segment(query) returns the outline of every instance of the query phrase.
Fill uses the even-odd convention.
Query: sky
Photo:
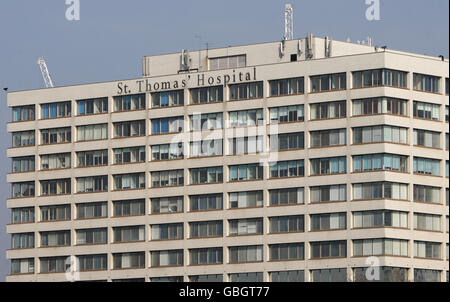
[[[0,6],[0,282],[10,271],[10,266],[6,258],[6,249],[10,248],[10,237],[6,233],[6,224],[10,223],[10,212],[6,207],[6,201],[10,194],[10,186],[6,182],[6,174],[11,171],[11,161],[6,158],[6,150],[11,144],[11,136],[6,131],[6,125],[11,119],[11,110],[7,107],[6,96],[2,88],[8,87],[10,91],[43,88],[44,84],[37,62],[38,57],[44,56],[55,86],[61,86],[135,78],[141,77],[141,56],[178,52],[184,49],[194,50],[207,47],[213,48],[281,40],[284,33],[284,4],[290,1],[294,10],[294,38],[305,37],[307,33],[343,41],[349,38],[353,41],[365,39],[368,35],[372,37],[374,45],[423,54],[449,57],[449,0],[372,0],[380,2],[380,20],[366,20],[366,0],[211,0],[80,0],[80,21],[70,21],[66,20],[67,0],[0,0]]]

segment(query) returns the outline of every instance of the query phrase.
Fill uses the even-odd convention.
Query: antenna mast
[[[54,86],[51,78],[45,61],[43,57],[40,57],[37,62],[40,67],[41,72],[46,86],[46,88],[53,88]]]
[[[288,4],[285,5],[285,27],[284,40],[292,40],[294,39],[293,24],[293,10],[292,5],[288,3]]]

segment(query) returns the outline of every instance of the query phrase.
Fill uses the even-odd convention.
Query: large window
[[[114,242],[131,242],[144,241],[145,239],[145,226],[141,225],[143,226],[132,226],[114,227],[113,230]]]
[[[66,246],[70,246],[70,231],[68,230],[66,231],[56,231],[44,232],[40,232],[41,243],[41,247],[51,247]]]
[[[310,113],[310,120],[330,119],[337,118],[342,118],[346,117],[346,101],[337,101],[335,102],[326,102],[311,104],[310,107],[311,112]]]
[[[221,274],[209,274],[207,275],[195,275],[189,276],[189,282],[223,282],[223,275]]]
[[[408,143],[407,134],[408,129],[406,128],[393,126],[382,125],[378,126],[374,126],[362,127],[353,128],[353,144],[378,143],[397,143],[406,144]]]
[[[223,248],[221,247],[216,247],[212,248],[206,248],[190,249],[189,251],[190,261],[190,265],[199,265],[218,264],[222,264],[223,262]]]
[[[79,126],[77,128],[77,140],[80,141],[103,140],[108,138],[108,125],[106,124],[95,124],[97,125],[93,125]]]
[[[270,207],[271,206],[280,206],[287,205],[304,204],[304,188],[287,188],[285,189],[275,189],[269,190]]]
[[[13,132],[12,135],[12,146],[15,147],[19,147],[34,146],[35,144],[35,131],[33,130],[31,131]]]
[[[59,169],[70,168],[71,166],[71,153],[61,153],[57,154],[41,155],[41,170],[50,170]]]
[[[159,224],[151,225],[151,240],[170,240],[183,239],[184,237],[184,230],[183,223],[171,223],[169,224]]]
[[[80,271],[95,271],[106,270],[108,265],[107,258],[107,254],[97,254],[93,255],[91,254],[89,255],[81,255],[77,256],[79,263],[80,267]]]
[[[167,118],[153,119],[151,120],[152,124],[152,134],[154,135],[159,134],[176,133],[180,133],[184,131],[184,119],[183,115],[178,117],[171,117]]]
[[[237,127],[250,126],[263,125],[264,123],[264,118],[263,109],[251,109],[247,110],[235,111],[229,112],[229,127]]]
[[[408,184],[403,183],[385,182],[370,182],[368,183],[361,183],[353,184],[353,200],[359,200],[382,199],[408,200]]]
[[[245,137],[229,138],[229,155],[237,155],[250,154],[259,153],[264,151],[264,136],[253,136],[251,137]]]
[[[39,259],[40,263],[40,273],[61,273],[66,271],[66,263],[65,263],[68,258],[68,256],[59,256],[57,257],[44,257]]]
[[[70,204],[66,204],[68,205],[60,205],[42,206],[40,207],[41,213],[41,222],[58,221],[67,221],[71,219],[71,208]]]
[[[413,160],[413,171],[414,173],[431,175],[440,176],[440,160],[438,159],[434,159],[418,157],[414,157]]]
[[[184,90],[177,90],[173,91],[169,91],[152,93],[152,108],[167,107],[183,106],[184,104]]]
[[[304,132],[298,132],[294,133],[286,133],[274,135],[270,135],[270,150],[273,151],[282,151],[289,150],[304,149]]]
[[[311,159],[311,175],[320,175],[335,174],[339,174],[346,173],[346,156],[342,157],[323,158]]]
[[[151,172],[151,176],[152,186],[153,188],[160,187],[176,186],[180,186],[184,184],[184,170],[180,169],[181,170],[173,170],[159,171]]]
[[[13,122],[26,121],[30,121],[35,120],[35,105],[28,105],[26,106],[17,106],[12,108],[12,120]]]
[[[135,199],[133,200],[119,200],[113,201],[113,216],[115,217],[136,216],[141,215],[145,215],[145,199]]]
[[[415,267],[414,272],[414,282],[441,282],[441,271],[437,270],[423,269],[416,269]]]
[[[408,172],[408,156],[404,155],[390,154],[382,153],[380,154],[375,154],[357,155],[353,156],[353,172],[379,171],[381,170],[386,171],[391,171]]]
[[[230,282],[263,282],[263,273],[261,272],[255,272],[251,273],[235,273],[229,274],[229,278]]]
[[[80,203],[76,205],[77,209],[77,219],[83,219],[104,218],[108,216],[107,210],[108,212],[108,205],[106,201],[104,202],[96,202],[84,203]]]
[[[34,265],[34,258],[28,258],[26,259],[12,259],[11,262],[11,275],[26,274],[32,274],[35,272]]]
[[[304,232],[304,228],[305,224],[304,219],[304,215],[298,215],[294,216],[279,216],[269,217],[269,233],[273,234],[280,233],[300,232]]]
[[[310,131],[311,141],[311,148],[318,147],[337,146],[346,145],[346,128],[342,129],[325,130],[315,131]]]
[[[353,257],[366,256],[381,256],[379,255],[388,256],[408,256],[408,240],[379,238],[374,239],[365,239],[353,240]]]
[[[107,228],[95,228],[93,229],[84,229],[76,230],[77,245],[87,245],[102,244],[106,244],[107,242]]]
[[[195,131],[201,131],[217,129],[222,129],[223,127],[223,113],[219,113],[195,114],[190,116],[190,130]]]
[[[311,259],[330,258],[342,258],[347,256],[347,243],[344,239],[340,241],[328,241],[314,242],[310,242],[311,250]]]
[[[414,129],[413,135],[414,137],[414,145],[419,146],[434,148],[441,148],[440,141],[440,132],[437,132],[419,129]]]
[[[294,106],[289,106],[277,107],[269,108],[270,123],[272,124],[281,123],[287,123],[291,122],[304,121],[304,105],[296,105]]]
[[[190,202],[190,206],[189,210],[192,211],[199,211],[218,210],[222,210],[223,208],[223,196],[222,192],[217,194],[216,194],[193,195],[189,196]]]
[[[263,191],[247,191],[243,192],[235,192],[229,193],[229,208],[241,208],[262,207],[263,205]]]
[[[353,100],[353,116],[371,115],[384,114],[388,114],[406,116],[407,114],[407,100],[400,99],[387,97],[377,97],[375,98],[371,98],[359,99]]]
[[[310,77],[311,83],[311,92],[318,92],[336,90],[346,90],[346,72],[340,73],[320,75]]]
[[[190,157],[202,157],[215,156],[219,156],[223,155],[223,150],[222,139],[210,139],[212,140],[207,140],[190,142]]]
[[[253,83],[249,83],[235,84],[229,85],[230,91],[230,100],[242,100],[249,99],[262,98],[263,96],[263,82],[251,82]]]
[[[406,79],[407,77],[407,72],[393,70],[387,69],[377,69],[373,70],[358,71],[353,72],[353,88],[371,87],[382,86],[387,86],[405,88],[407,87]]]
[[[347,214],[344,212],[340,213],[336,213],[314,214],[310,214],[311,222],[311,231],[318,231],[337,230],[346,229],[347,226],[346,221]]]
[[[14,224],[33,223],[35,220],[35,211],[33,207],[26,207],[24,208],[13,208],[11,211],[11,223]]]
[[[183,266],[184,261],[183,258],[183,250],[181,249],[179,250],[169,250],[155,251],[151,251],[151,266],[153,267],[174,266]]]
[[[118,96],[114,97],[114,111],[128,111],[145,109],[146,107],[146,99],[145,94],[138,94],[134,95]]]
[[[353,281],[356,282],[379,281],[377,282],[408,282],[408,268],[381,266],[383,267],[379,267],[380,272],[379,279],[371,280],[367,280],[366,273],[368,269],[367,267],[361,268],[354,268],[353,270],[354,274]]]
[[[272,282],[304,282],[305,280],[305,275],[304,270],[292,270],[290,271],[274,271],[269,273],[271,283]]]
[[[83,100],[79,100],[77,101],[78,115],[88,115],[106,113],[108,112],[108,100],[107,96],[102,98],[89,99]]]
[[[190,238],[199,238],[218,237],[222,237],[223,235],[223,224],[222,220],[219,220],[215,221],[203,221],[191,222],[189,223],[190,231]]]
[[[291,161],[283,161],[270,163],[270,178],[278,178],[293,177],[304,176],[304,160],[295,160]]]
[[[77,166],[80,167],[88,167],[99,166],[108,165],[108,150],[95,150],[93,151],[87,151],[77,152]]]
[[[71,179],[58,179],[56,180],[42,180],[41,183],[41,196],[62,195],[71,193]]]
[[[211,103],[222,102],[223,100],[223,86],[210,86],[212,87],[208,87],[196,88],[190,89],[191,100],[191,104],[200,104]]]
[[[114,127],[114,138],[133,137],[140,136],[144,136],[146,133],[146,125],[145,120],[140,120],[142,121],[121,122],[113,123]]]
[[[223,167],[219,166],[220,167],[213,167],[195,168],[189,169],[190,177],[190,184],[197,184],[218,183],[222,183],[223,181]]]
[[[248,218],[246,219],[239,219],[229,220],[229,236],[254,235],[259,235],[263,234],[263,219],[261,218]]]
[[[145,146],[140,146],[142,147],[137,147],[121,148],[113,149],[114,155],[114,164],[134,163],[141,162],[145,162]]]
[[[114,182],[114,190],[123,190],[140,189],[145,188],[145,173],[134,173],[130,174],[125,174],[115,175],[113,176]]]
[[[414,100],[413,107],[413,116],[417,118],[421,118],[431,120],[439,120],[440,118],[440,106],[442,105],[415,101]]]
[[[415,241],[414,242],[414,257],[421,258],[441,259],[441,243],[439,242],[416,241]]]
[[[434,203],[439,204],[441,203],[440,192],[440,187],[431,187],[433,186],[416,185],[415,183],[414,188],[414,198],[413,196],[414,201],[421,202]]]
[[[77,181],[77,193],[85,193],[100,192],[104,192],[108,191],[108,178],[105,174],[105,176],[99,176],[81,177],[76,179]]]
[[[304,260],[304,242],[298,243],[273,244],[269,245],[269,261],[275,261],[298,260]]]
[[[388,210],[371,210],[369,211],[361,211],[353,212],[353,228],[368,228],[385,227],[404,228],[408,228],[408,212],[404,212]]]
[[[226,56],[213,58],[209,58],[209,69],[210,71],[223,69],[230,69],[235,68],[246,67],[246,57],[245,53],[240,55]]]
[[[11,234],[11,248],[14,249],[21,249],[34,248],[35,242],[35,237],[34,233],[14,233],[16,234]]]
[[[69,101],[67,102],[61,102],[55,103],[41,104],[41,119],[58,118],[63,117],[67,117],[71,116],[71,102]]]
[[[258,163],[254,163],[256,164],[251,164],[237,165],[229,166],[230,178],[228,179],[232,182],[233,181],[241,181],[258,180],[262,180],[263,178],[263,166]]]
[[[29,156],[25,157],[18,157],[12,158],[12,171],[13,173],[17,173],[33,171],[35,170],[35,157],[33,156]]]
[[[441,229],[441,216],[439,215],[428,214],[422,213],[414,213],[414,229],[416,230],[433,231],[440,231]],[[447,227],[448,229],[448,225],[447,223]]]
[[[292,78],[276,80],[269,81],[270,89],[270,96],[276,96],[289,95],[300,94],[304,93],[304,79],[303,77],[300,77],[296,78]]]
[[[33,182],[23,182],[19,183],[12,183],[12,198],[18,198],[31,197],[35,196],[35,183]]]
[[[145,266],[145,252],[133,252],[129,253],[119,253],[113,254],[113,268],[116,269],[123,269],[140,268],[144,268]]]
[[[151,146],[152,157],[152,161],[167,160],[183,159],[184,157],[184,147],[182,142],[177,143],[165,144],[159,145],[155,145]]]
[[[252,246],[235,246],[229,247],[229,263],[236,263],[257,262],[262,262],[263,260],[263,245],[254,245]]]
[[[41,130],[41,134],[42,138],[41,144],[45,145],[48,144],[69,143],[71,142],[71,128],[69,127],[65,127],[67,128],[63,128],[45,129]]]
[[[183,202],[183,196],[178,196],[176,197],[170,197],[152,198],[151,201],[151,213],[154,214],[175,213],[180,213],[184,211]]]
[[[429,75],[414,73],[413,78],[413,86],[414,90],[422,91],[426,92],[439,93],[440,87],[439,88],[440,77]]]
[[[347,199],[346,184],[341,184],[339,185],[334,185],[318,186],[310,187],[310,193],[311,203],[326,202],[337,202],[346,201]]]

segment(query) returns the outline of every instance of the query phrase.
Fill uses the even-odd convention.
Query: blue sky
[[[201,41],[195,36],[201,36],[203,45],[207,41],[211,48],[280,40],[284,34],[283,15],[285,1],[273,0],[166,0],[162,1],[144,0],[80,0],[81,6],[80,21],[67,21],[65,17],[65,0],[0,0],[0,89],[7,86],[11,90],[42,88],[44,84],[36,60],[41,56],[45,56],[53,81],[56,86],[134,78],[141,76],[141,59],[143,55],[178,52],[182,49],[198,49]],[[303,37],[310,32],[317,36],[328,36],[337,40],[362,40],[368,35],[372,36],[375,45],[424,54],[449,57],[449,0],[380,0],[380,20],[368,22],[365,17],[366,5],[364,0],[290,0],[294,9],[294,37]],[[10,213],[6,208],[6,200],[10,195],[10,186],[6,184],[6,175],[10,170],[11,163],[6,157],[6,149],[11,145],[11,137],[6,132],[6,125],[12,116],[6,105],[6,95],[1,89],[0,97],[0,282],[9,272],[9,265],[5,258],[5,251],[10,245],[10,238],[6,234],[5,225],[10,222]]]

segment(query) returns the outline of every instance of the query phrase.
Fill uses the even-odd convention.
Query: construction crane
[[[285,27],[284,40],[292,40],[294,39],[293,20],[293,10],[292,5],[288,3],[288,4],[285,5]]]
[[[54,86],[51,78],[45,61],[43,57],[40,57],[37,62],[40,67],[41,72],[46,86],[46,88],[53,88]]]

